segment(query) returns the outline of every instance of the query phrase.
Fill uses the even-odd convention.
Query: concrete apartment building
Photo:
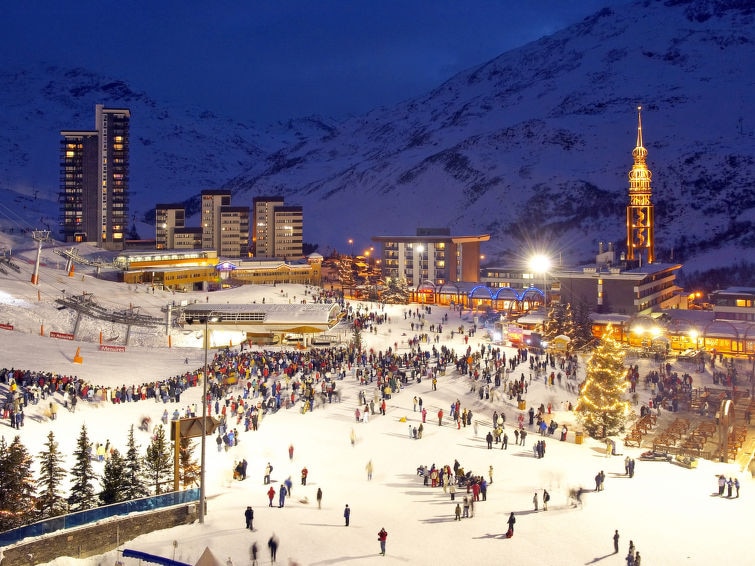
[[[157,204],[155,217],[156,239],[155,245],[156,249],[173,249],[176,247],[174,234],[177,229],[179,230],[185,227],[185,210],[182,204]]]
[[[405,278],[410,287],[417,288],[426,281],[439,286],[449,282],[478,282],[480,278],[480,243],[489,240],[490,234],[462,236],[452,236],[448,228],[437,229],[425,228],[418,228],[415,236],[374,236],[371,240],[382,245],[381,262],[381,271],[384,278]]]
[[[61,182],[59,194],[59,201],[61,216],[61,235],[66,242],[94,242],[103,249],[120,250],[124,247],[128,218],[129,176],[129,145],[130,113],[129,109],[111,109],[99,104],[95,106],[95,126],[93,130],[60,130],[62,138],[60,145]]]
[[[255,258],[275,258],[286,259],[301,258],[303,254],[303,208],[299,206],[285,206],[283,196],[262,196],[253,198],[252,244]]]
[[[654,263],[641,266],[633,266],[614,262],[589,264],[575,268],[554,270],[552,276],[558,283],[559,302],[575,305],[584,304],[596,313],[611,313],[627,315],[645,314],[666,309],[679,308],[681,288],[676,285],[676,273],[682,268],[681,264]]]
[[[231,195],[230,191],[215,190],[205,190],[201,192],[201,213],[202,241],[202,248],[219,250],[221,237],[221,208],[231,205]]]
[[[174,244],[172,249],[181,250],[198,250],[202,249],[202,237],[203,231],[201,227],[186,227],[176,228],[173,235],[174,239]]]
[[[249,207],[222,206],[220,210],[220,238],[218,252],[221,257],[237,258],[249,256]]]
[[[156,204],[156,249],[195,249],[214,250],[222,257],[236,258],[249,256],[249,207],[230,206],[231,195],[228,191],[206,190],[201,193],[201,226],[194,228],[185,226],[185,208],[178,204]]]

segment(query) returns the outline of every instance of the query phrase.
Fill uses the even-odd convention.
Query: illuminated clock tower
[[[626,210],[627,218],[627,260],[644,261],[648,263],[654,263],[654,207],[651,200],[651,179],[652,175],[646,164],[647,150],[643,147],[641,113],[642,107],[638,107],[638,130],[636,146],[633,151],[634,164],[628,176],[629,180],[629,203]]]

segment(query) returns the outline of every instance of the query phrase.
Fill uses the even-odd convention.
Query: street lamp
[[[530,261],[530,267],[535,273],[539,273],[543,275],[544,283],[544,303],[547,310],[548,302],[547,274],[551,266],[550,258],[542,254],[539,254],[532,257]]]
[[[419,271],[418,284],[419,286],[422,282],[423,270],[423,266],[422,262],[423,258],[424,246],[421,244],[416,247],[418,254],[419,260],[418,262],[419,266]]]
[[[699,334],[697,330],[693,329],[694,330],[690,330],[689,335],[690,339],[694,342],[695,346],[695,350],[699,350],[699,341],[698,343]]]
[[[199,322],[204,322],[205,329],[204,334],[204,369],[203,384],[202,407],[202,428],[201,451],[200,474],[200,496],[199,523],[203,525],[204,521],[206,496],[205,480],[206,470],[206,429],[207,407],[208,360],[209,338],[209,322],[217,322],[220,317],[209,314],[201,318]]]

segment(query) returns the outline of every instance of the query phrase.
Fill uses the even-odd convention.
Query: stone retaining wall
[[[184,524],[190,524],[197,520],[199,508],[196,502],[154,511],[130,515],[83,527],[62,531],[5,548],[2,552],[1,566],[29,566],[50,561],[61,556],[80,558],[103,554],[143,534]]]

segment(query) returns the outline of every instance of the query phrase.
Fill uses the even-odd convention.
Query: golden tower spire
[[[627,207],[627,260],[633,261],[645,259],[647,263],[652,263],[654,259],[654,207],[651,200],[652,193],[651,186],[652,174],[648,168],[646,162],[647,150],[643,145],[641,111],[642,107],[637,107],[638,115],[638,126],[636,146],[632,152],[634,160],[633,166],[628,176],[629,182],[629,203]]]
[[[646,151],[643,145],[642,136],[642,127],[641,114],[642,106],[637,106],[638,114],[638,129],[636,147],[633,153],[633,155],[639,150],[644,150],[646,156]]]

